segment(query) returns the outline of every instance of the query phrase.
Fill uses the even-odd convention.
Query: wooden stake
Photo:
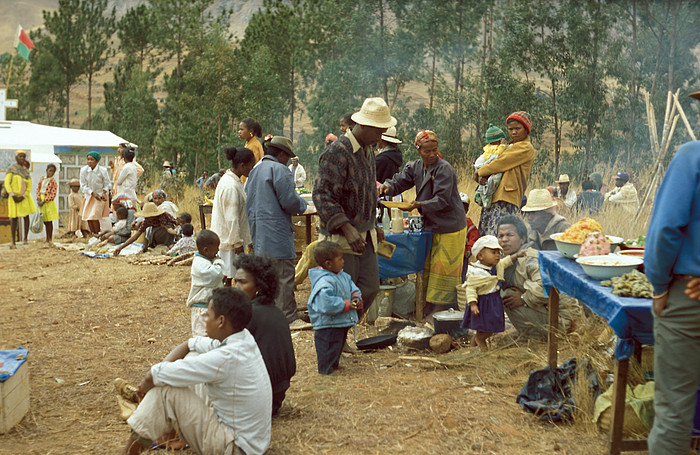
[[[688,121],[683,109],[678,100],[678,95],[674,96],[674,101],[678,109],[680,115],[692,140],[695,141],[697,140],[695,135]]]

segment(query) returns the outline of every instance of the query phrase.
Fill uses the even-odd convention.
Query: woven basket
[[[457,296],[457,300],[458,306],[460,311],[465,311],[465,310],[467,306],[467,299],[466,288],[461,285],[457,285],[456,288]]]

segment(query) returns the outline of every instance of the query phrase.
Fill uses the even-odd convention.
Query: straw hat
[[[497,238],[492,235],[486,235],[479,238],[474,244],[471,250],[472,256],[476,257],[483,248],[490,248],[500,250],[502,251],[502,248],[498,242]]]
[[[168,161],[164,161],[162,166],[165,167],[172,167],[171,163]]]
[[[79,186],[81,185],[79,179],[75,178],[72,178],[68,183],[68,185],[72,187],[73,186]]]
[[[556,182],[557,183],[569,183],[570,181],[568,174],[561,174]]]
[[[352,114],[351,119],[360,125],[384,129],[397,125],[397,120],[390,115],[389,108],[383,98],[366,98],[359,112]]]
[[[154,202],[148,202],[144,205],[142,210],[138,211],[134,214],[137,217],[146,217],[144,218],[159,216],[166,212],[164,209],[159,209]]]
[[[384,141],[397,144],[401,144],[403,142],[397,138],[397,132],[395,126],[393,126],[388,128],[386,132],[382,134],[381,139]]]
[[[557,203],[553,199],[550,192],[546,189],[533,189],[528,196],[527,203],[521,210],[524,212],[532,212],[545,210],[557,206]]]

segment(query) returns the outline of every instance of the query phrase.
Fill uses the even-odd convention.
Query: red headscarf
[[[433,141],[437,143],[439,142],[436,133],[430,130],[420,130],[417,134],[415,139],[414,144],[418,151],[422,145],[427,142]],[[442,153],[438,150],[438,156],[442,159]]]

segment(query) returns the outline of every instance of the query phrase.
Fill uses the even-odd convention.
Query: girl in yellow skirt
[[[29,228],[29,215],[37,210],[31,195],[31,189],[32,183],[30,174],[28,169],[29,165],[26,159],[26,152],[18,149],[15,153],[16,163],[10,166],[5,178],[4,187],[9,194],[8,203],[8,215],[11,220],[11,227],[12,243],[11,248],[15,248],[18,235],[19,225],[19,219],[24,217],[24,233],[23,242],[27,244],[27,239]]]
[[[38,183],[36,195],[38,204],[41,209],[43,222],[44,222],[46,234],[46,242],[51,244],[53,231],[53,221],[59,218],[58,210],[55,202],[58,186],[57,182],[54,177],[57,167],[53,164],[49,164],[46,169],[46,176],[42,176]]]

